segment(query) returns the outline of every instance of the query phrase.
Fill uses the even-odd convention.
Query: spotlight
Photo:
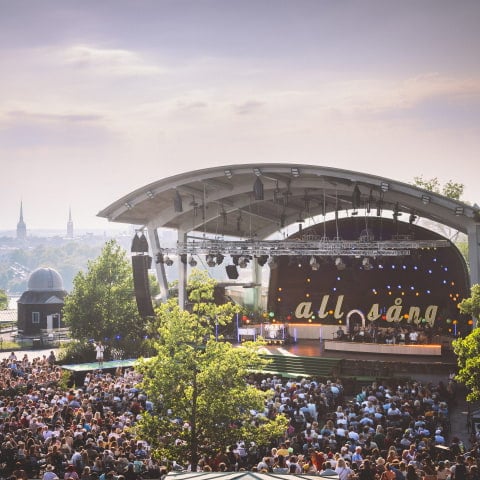
[[[214,267],[216,264],[214,256],[210,254],[207,254],[206,257],[206,262],[209,267]]]
[[[167,255],[164,259],[164,263],[168,266],[172,266],[173,264],[174,263],[172,259]]]
[[[269,255],[259,255],[261,256],[257,257],[257,261],[258,265],[263,267],[267,262],[269,257],[267,256]]]
[[[362,265],[364,270],[369,270],[373,269],[373,265],[371,263],[369,258],[368,257],[364,257],[362,261]]]
[[[187,254],[181,254],[180,256],[180,260],[183,264],[187,264]]]
[[[313,271],[315,271],[319,270],[320,265],[317,260],[313,255],[310,259],[309,263]]]
[[[222,264],[222,263],[224,259],[224,255],[222,254],[217,254],[216,257],[216,264],[218,265]]]
[[[156,258],[156,262],[157,264],[164,263],[164,259],[165,260],[163,255],[160,251],[158,254],[157,252]]]
[[[263,184],[259,177],[257,177],[254,183],[253,187],[253,191],[255,200],[264,200],[264,189]]]
[[[361,197],[361,193],[359,188],[358,185],[355,185],[352,195],[352,206],[354,210],[358,209],[360,207]]]
[[[347,267],[346,266],[341,257],[337,257],[335,260],[335,264],[338,270],[343,270]]]
[[[191,267],[195,267],[197,264],[197,262],[193,256],[190,256],[189,261],[188,259],[188,263]]]
[[[240,256],[238,260],[238,266],[241,268],[246,268],[249,262],[249,261],[248,257],[244,256]]]
[[[272,269],[277,267],[278,266],[276,261],[275,257],[270,257],[267,262],[269,267]]]

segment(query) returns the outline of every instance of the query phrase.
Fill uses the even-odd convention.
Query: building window
[[[39,324],[40,322],[40,312],[32,312],[32,324]]]

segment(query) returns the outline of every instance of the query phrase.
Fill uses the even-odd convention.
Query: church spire
[[[73,228],[73,224],[71,211],[71,207],[69,207],[69,218],[67,224],[67,238],[73,238],[74,234]]]
[[[16,235],[18,240],[25,240],[27,235],[26,226],[26,225],[23,218],[23,201],[21,201],[20,210],[20,218],[18,223],[17,224],[17,228]]]

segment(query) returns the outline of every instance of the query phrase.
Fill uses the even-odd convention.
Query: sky
[[[65,228],[70,207],[75,228],[109,228],[118,226],[96,216],[100,210],[137,188],[172,175],[202,168],[240,163],[297,163],[348,169],[410,183],[417,176],[461,183],[466,187],[462,200],[480,204],[477,187],[480,183],[480,1],[474,0],[113,0],[0,0],[0,230],[15,230],[21,201],[27,229]]]

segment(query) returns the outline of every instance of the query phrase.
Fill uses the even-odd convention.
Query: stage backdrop
[[[362,257],[342,257],[341,262],[335,257],[315,257],[319,265],[315,271],[311,266],[311,257],[282,256],[276,258],[276,266],[272,268],[270,278],[267,315],[271,322],[286,322],[293,326],[297,323],[352,326],[363,323],[368,327],[373,322],[379,328],[400,325],[421,329],[433,329],[436,333],[457,335],[471,330],[471,318],[460,315],[457,305],[462,299],[470,295],[470,287],[465,260],[453,243],[450,247],[412,250],[410,256],[369,258],[368,262]],[[325,235],[331,239],[338,235],[344,240],[356,240],[365,236],[376,241],[386,240],[407,235],[416,240],[435,240],[444,238],[437,234],[413,224],[377,217],[368,217],[368,224],[363,217],[350,217],[313,226],[291,237],[320,238]]]

